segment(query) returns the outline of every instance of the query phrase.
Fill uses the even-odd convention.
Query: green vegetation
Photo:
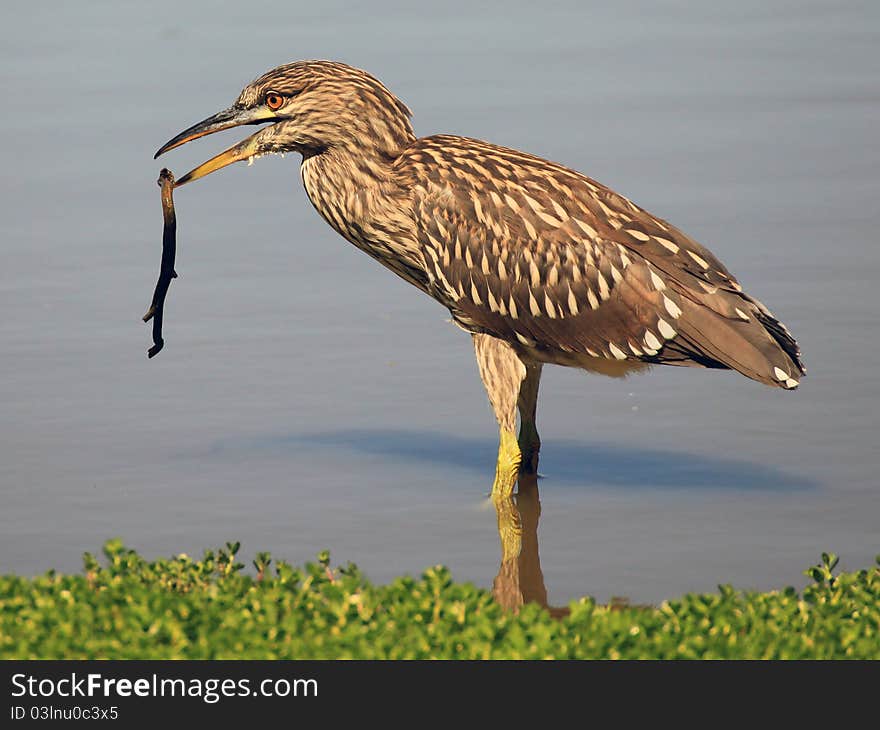
[[[533,604],[513,615],[499,608],[486,590],[453,582],[446,568],[429,569],[418,579],[400,577],[387,586],[374,586],[352,565],[331,570],[327,553],[298,570],[261,552],[254,561],[255,575],[246,574],[236,560],[237,542],[196,561],[186,556],[148,562],[117,540],[105,544],[106,567],[86,553],[84,575],[60,575],[52,571],[38,578],[0,576],[0,658],[642,658],[880,658],[880,572],[879,568],[835,575],[836,556],[824,554],[822,563],[806,571],[813,582],[800,593],[792,588],[767,593],[739,592],[722,585],[717,594],[689,594],[655,608],[604,607],[587,598],[571,603],[569,616],[557,620]]]

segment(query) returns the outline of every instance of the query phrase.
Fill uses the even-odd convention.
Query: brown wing
[[[541,159],[474,140],[448,136],[419,139],[398,165],[412,187],[417,230],[433,291],[463,326],[538,350],[589,355],[600,358],[735,369],[761,382],[793,388],[804,371],[796,344],[784,327],[757,301],[745,294],[736,280],[713,254],[671,225],[656,218],[613,191],[573,171]]]

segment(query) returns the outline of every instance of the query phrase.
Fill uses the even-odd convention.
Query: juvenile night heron
[[[804,372],[797,342],[763,304],[747,294],[715,255],[673,226],[585,175],[535,156],[472,139],[448,135],[415,137],[408,108],[371,74],[335,61],[302,61],[275,68],[244,88],[233,105],[177,135],[160,149],[156,156],[194,139],[238,125],[269,125],[181,177],[178,186],[237,162],[272,153],[299,152],[302,156],[301,175],[309,198],[320,215],[346,239],[450,310],[453,321],[473,336],[479,370],[501,430],[493,497],[497,502],[511,497],[519,472],[535,472],[540,444],[534,420],[542,365],[550,363],[619,377],[655,364],[731,369],[762,383],[792,390]]]

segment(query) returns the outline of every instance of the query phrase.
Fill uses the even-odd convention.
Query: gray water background
[[[179,130],[229,104],[244,84],[274,65],[300,58],[335,58],[371,70],[412,107],[418,134],[449,132],[484,138],[563,162],[608,184],[709,246],[797,335],[810,373],[796,394],[770,390],[731,373],[664,368],[621,382],[554,367],[545,371],[539,414],[543,440],[541,557],[552,604],[586,594],[653,601],[726,582],[756,590],[805,583],[800,573],[826,549],[839,552],[846,567],[867,567],[879,551],[878,418],[880,171],[880,7],[874,2],[747,2],[732,3],[351,3],[5,2],[0,12],[3,167],[0,201],[0,573],[79,568],[81,554],[117,534],[150,557],[195,552],[238,538],[245,559],[262,549],[298,563],[329,547],[335,561],[355,560],[376,582],[444,562],[457,578],[489,586],[500,559],[493,511],[484,508],[494,466],[496,428],[475,369],[469,337],[446,322],[447,312],[345,243],[315,215],[300,186],[297,157],[229,168],[178,192],[178,273],[166,311],[166,350],[148,362],[149,327],[139,322],[152,294],[160,256],[161,218],[156,177],[161,163],[181,174],[244,135],[239,129],[189,145],[154,163],[151,153]]]

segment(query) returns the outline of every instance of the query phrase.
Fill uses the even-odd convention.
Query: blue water
[[[880,147],[877,143],[880,11],[875,3],[747,3],[563,4],[540,10],[526,3],[454,4],[429,10],[404,3],[248,3],[235,8],[196,3],[5,4],[0,25],[4,158],[0,211],[3,227],[0,312],[0,572],[77,569],[80,554],[117,534],[149,556],[194,552],[238,538],[246,558],[263,549],[298,563],[329,547],[335,561],[356,561],[376,582],[442,562],[459,578],[489,587],[500,559],[493,513],[484,502],[492,481],[496,430],[473,360],[469,338],[446,321],[448,313],[335,236],[306,201],[293,156],[233,167],[178,191],[178,273],[166,311],[166,349],[148,362],[149,328],[141,323],[158,270],[161,221],[153,151],[173,134],[231,103],[243,85],[272,66],[299,58],[337,58],[372,71],[413,108],[417,133],[451,132],[484,138],[563,162],[610,185],[708,245],[752,292],[788,324],[802,344],[809,373],[797,394],[772,391],[733,374],[667,368],[621,382],[548,367],[541,386],[541,558],[551,604],[587,594],[651,601],[724,583],[763,589],[804,582],[800,572],[827,549],[841,553],[844,567],[865,567],[879,551],[878,425],[880,340],[875,283],[880,277]],[[180,175],[242,135],[234,130],[178,150],[162,160]]]

